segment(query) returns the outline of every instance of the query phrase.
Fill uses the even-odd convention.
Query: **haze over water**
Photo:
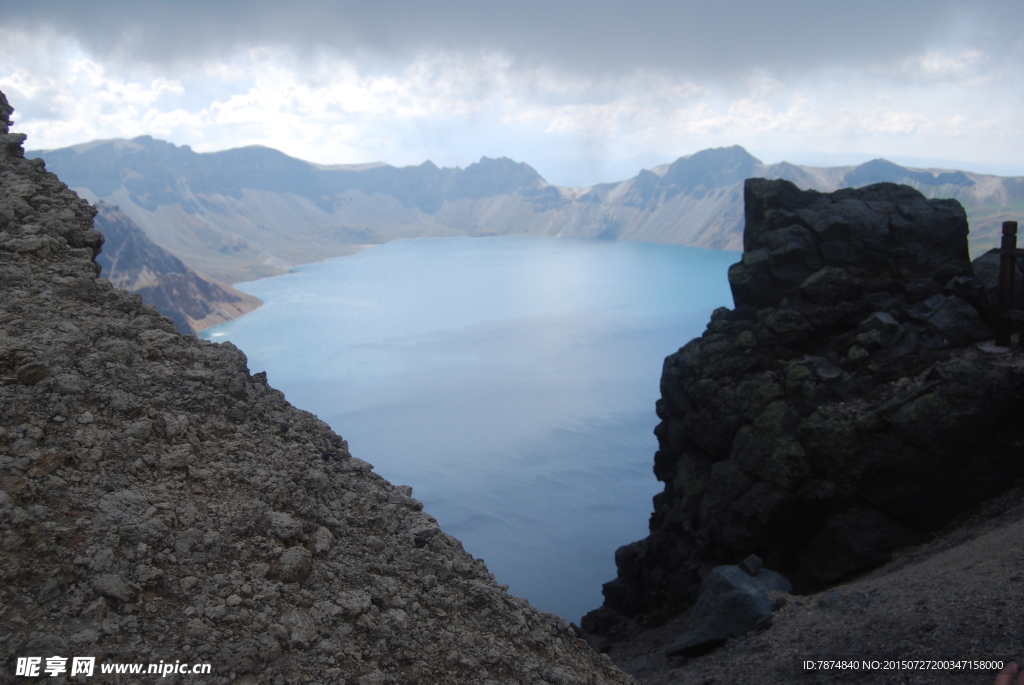
[[[644,243],[583,241],[520,237],[425,239],[393,242],[350,256],[306,266],[286,275],[235,286],[264,300],[263,308],[203,333],[214,342],[230,340],[246,353],[251,371],[267,370],[269,381],[295,405],[316,414],[349,442],[350,451],[394,484],[410,484],[428,512],[517,595],[573,621],[602,603],[601,584],[615,577],[614,549],[646,536],[652,496],[661,490],[652,473],[659,382],[663,358],[702,333],[713,308],[733,305],[725,273],[740,253]]]

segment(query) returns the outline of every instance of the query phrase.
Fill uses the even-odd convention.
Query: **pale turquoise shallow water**
[[[394,484],[408,484],[445,531],[460,539],[471,554],[485,559],[496,578],[535,605],[575,621],[601,603],[601,584],[615,577],[614,549],[646,535],[652,496],[661,489],[652,474],[655,416],[663,358],[702,332],[714,307],[732,305],[725,272],[739,253],[643,243],[563,240],[527,237],[429,239],[393,242],[354,255],[306,266],[286,275],[236,286],[264,300],[263,308],[203,333],[214,342],[232,341],[246,353],[251,371],[267,370],[269,381],[295,405],[316,414],[349,441],[350,451]]]

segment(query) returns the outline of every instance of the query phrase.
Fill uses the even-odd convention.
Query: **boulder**
[[[92,579],[92,587],[99,595],[124,602],[132,601],[137,594],[137,590],[126,582],[124,578],[118,574],[105,573],[96,575]]]
[[[301,546],[293,546],[283,551],[279,559],[280,567],[280,572],[279,576],[281,581],[286,583],[293,582],[301,583],[307,578],[312,566],[312,554],[305,548]]]
[[[742,635],[756,628],[769,626],[774,604],[768,592],[789,593],[792,589],[791,584],[782,575],[759,566],[760,560],[753,554],[754,563],[746,561],[739,565],[715,567],[703,580],[697,600],[688,617],[690,628],[677,639],[667,651],[667,656],[693,656],[705,653],[724,643],[726,639]],[[752,575],[747,569],[748,565],[757,568],[758,572]]]
[[[300,522],[295,520],[291,515],[283,512],[277,512],[271,511],[266,514],[272,534],[283,540],[301,537],[302,533],[302,526]]]
[[[281,613],[281,622],[288,632],[288,644],[291,649],[307,649],[318,636],[317,625],[304,610],[294,608],[290,608]]]
[[[952,277],[971,273],[967,241],[968,229],[966,215],[961,205],[953,200],[929,200],[910,187],[885,182],[858,189],[843,189],[830,194],[800,190],[790,182],[749,179],[744,188],[745,211],[744,252],[741,262],[730,268],[729,277],[736,305],[772,306],[789,297],[800,297],[801,286],[807,283],[806,294],[821,300],[851,299],[859,287],[901,295],[937,292]]]
[[[16,372],[16,377],[19,383],[26,385],[34,385],[40,382],[47,376],[49,369],[45,363],[39,362],[31,362],[18,368]]]
[[[19,655],[30,656],[37,656],[46,658],[56,656],[71,657],[72,651],[68,644],[64,639],[57,635],[51,634],[40,634],[36,633],[24,646]]]

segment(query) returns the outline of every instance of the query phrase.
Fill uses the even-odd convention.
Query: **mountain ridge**
[[[282,273],[297,265],[352,253],[363,247],[399,238],[520,234],[593,239],[639,240],[717,249],[742,249],[742,181],[753,176],[792,181],[802,188],[826,192],[880,182],[907,183],[931,198],[952,197],[964,205],[972,225],[971,246],[975,254],[996,243],[1000,222],[1024,206],[1024,177],[1001,177],[962,171],[903,167],[882,158],[847,167],[814,167],[784,162],[765,164],[738,145],[700,151],[618,182],[575,188],[551,185],[530,165],[505,158],[483,158],[465,168],[442,168],[429,161],[416,166],[397,167],[378,162],[361,165],[317,165],[259,145],[203,154],[144,135],[131,140],[94,141],[66,148],[33,152],[86,198],[118,205],[153,241],[179,258],[189,267],[223,282],[232,283]]]

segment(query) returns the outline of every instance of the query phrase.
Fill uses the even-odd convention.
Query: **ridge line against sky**
[[[759,155],[753,155],[758,162],[767,166],[782,162],[792,163],[808,168],[854,168],[866,162],[880,160],[894,163],[912,170],[962,171],[999,176],[1024,176],[1024,165],[1014,166],[900,156],[889,158],[864,154],[835,154],[804,152],[779,153],[768,151],[766,160]],[[604,170],[653,169],[659,172],[683,157],[661,161],[662,156],[651,154],[624,160],[603,161]],[[384,161],[354,164],[321,164],[289,155],[289,158],[325,170],[359,171],[383,166],[395,168],[412,168],[433,164],[432,160],[403,165],[394,165]],[[62,148],[27,149],[25,154],[31,157],[71,149],[84,152],[104,144],[137,143],[139,138],[98,139]],[[506,159],[515,164],[525,164],[538,173],[545,182],[564,187],[574,187],[566,184],[553,183],[528,161],[505,157],[491,158],[485,155],[463,166],[448,167],[435,165],[443,169],[464,169],[489,159]],[[574,164],[585,176],[588,165],[598,164],[600,160],[579,160],[561,164],[572,173]],[[600,183],[621,183],[636,177],[633,171]],[[184,146],[197,154],[216,154],[246,148],[229,148],[221,150],[196,151]],[[276,153],[281,151],[257,143],[246,147],[263,149]],[[169,142],[147,136],[158,144]],[[577,187],[586,187],[594,184],[577,184]],[[794,157],[811,161],[793,161]]]
[[[485,155],[526,161],[554,184],[581,185],[624,179],[647,167],[710,147],[741,145],[763,160],[825,165],[856,163],[880,156],[902,163],[958,160],[958,167],[987,173],[1024,174],[1024,127],[1019,123],[1024,97],[1024,3],[1002,1],[812,2],[808,0],[689,2],[436,2],[264,2],[154,2],[43,0],[27,3],[0,1],[0,86],[16,109],[17,130],[29,133],[29,148],[53,149],[97,139],[151,135],[204,152],[258,143],[322,165],[382,161],[400,166],[430,160],[441,166],[465,166]]]

